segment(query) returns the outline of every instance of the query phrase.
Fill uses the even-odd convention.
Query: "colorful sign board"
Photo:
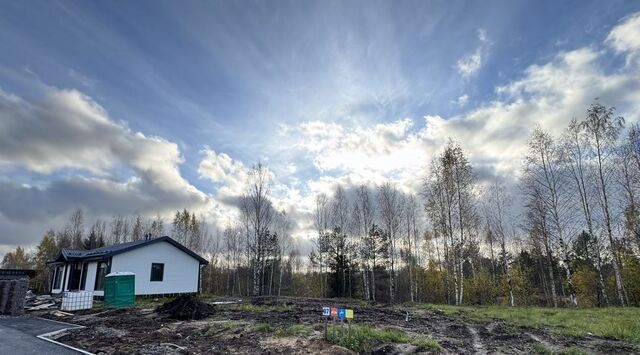
[[[351,309],[331,307],[324,306],[323,308],[322,306],[322,313],[323,317],[327,317],[343,319],[353,319],[354,317],[354,311]]]
[[[330,316],[330,307],[323,307],[323,316],[328,317]]]

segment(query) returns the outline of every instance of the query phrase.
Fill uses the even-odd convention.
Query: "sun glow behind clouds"
[[[39,231],[58,224],[74,207],[83,207],[95,217],[138,212],[152,216],[160,212],[169,219],[173,211],[185,207],[205,216],[214,228],[222,228],[238,214],[237,205],[247,170],[261,159],[272,171],[274,205],[290,214],[296,237],[303,239],[313,234],[309,228],[316,193],[331,193],[337,184],[352,187],[362,184],[372,187],[391,180],[406,192],[419,192],[422,178],[427,171],[430,159],[451,139],[458,141],[466,151],[483,181],[499,175],[515,181],[529,134],[535,124],[557,133],[574,117],[582,117],[587,106],[596,96],[632,121],[640,115],[640,71],[636,59],[639,52],[640,15],[630,15],[612,28],[604,43],[562,50],[544,60],[539,60],[497,87],[489,99],[482,99],[473,83],[489,66],[494,54],[495,32],[470,29],[474,41],[463,56],[446,63],[455,78],[464,85],[444,101],[455,109],[454,114],[425,110],[415,114],[405,114],[406,105],[422,108],[429,95],[410,86],[410,75],[402,68],[403,58],[385,16],[368,15],[385,24],[371,30],[377,42],[360,33],[339,38],[338,44],[322,37],[330,54],[318,53],[325,61],[318,64],[328,77],[309,84],[303,69],[296,66],[305,61],[289,60],[277,65],[284,74],[270,81],[251,80],[269,103],[263,111],[267,124],[280,129],[272,136],[245,123],[241,130],[250,132],[253,137],[246,146],[232,139],[221,146],[170,138],[140,129],[132,130],[118,119],[130,120],[134,117],[120,116],[116,120],[108,100],[87,93],[93,86],[83,84],[83,91],[50,87],[42,98],[0,90],[0,167],[6,171],[26,170],[38,183],[21,184],[8,178],[0,180],[0,228],[16,235],[0,244],[30,244],[40,238]],[[244,77],[268,70],[272,46],[255,47],[248,58],[238,57],[231,70]],[[617,55],[627,59],[623,68],[604,68],[602,62]],[[100,86],[76,69],[67,76]],[[257,68],[250,59],[268,60]],[[229,134],[222,129],[209,133],[213,136]],[[259,154],[246,153],[249,146],[258,150]],[[211,190],[195,187],[204,185],[213,186]],[[291,59],[303,52],[291,51]],[[205,48],[215,54],[219,48]],[[74,172],[60,177],[66,169]]]

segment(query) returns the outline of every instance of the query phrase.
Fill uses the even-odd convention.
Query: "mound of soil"
[[[201,301],[195,295],[182,295],[172,301],[166,303],[156,308],[156,312],[166,315],[170,318],[183,320],[202,319],[214,314],[215,308],[211,305]]]

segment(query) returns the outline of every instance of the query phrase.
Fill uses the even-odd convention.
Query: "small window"
[[[151,274],[150,281],[163,281],[164,265],[163,263],[152,263],[151,268]]]

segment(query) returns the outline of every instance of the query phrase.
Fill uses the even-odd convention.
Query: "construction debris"
[[[60,311],[55,311],[54,313],[53,311],[53,315],[60,317],[63,317],[74,316],[74,314],[66,312]]]
[[[182,295],[174,300],[166,303],[156,308],[156,312],[163,314],[168,315],[168,318],[185,320],[202,319],[214,314],[215,308],[210,304],[200,301],[195,295]]]
[[[29,291],[28,290],[24,298],[24,308],[28,311],[42,310],[49,309],[58,309],[61,302],[60,298],[49,295],[36,295]]]

